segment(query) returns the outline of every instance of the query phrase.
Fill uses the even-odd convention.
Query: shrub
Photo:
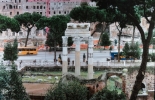
[[[124,93],[118,94],[119,93],[115,90],[111,91],[106,88],[102,89],[104,90],[97,92],[99,93],[94,94],[92,98],[89,100],[126,100],[126,97]]]
[[[79,83],[77,82],[71,81],[73,82],[66,83],[68,84],[63,83],[59,83],[58,85],[53,88],[49,89],[49,90],[45,97],[45,100],[87,100],[87,88]]]

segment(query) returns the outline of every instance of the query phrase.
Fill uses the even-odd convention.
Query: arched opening
[[[119,92],[117,93],[121,93],[122,91],[122,78],[118,77],[120,76],[113,75],[111,76],[108,78],[107,77],[106,85],[107,83],[107,88],[112,91],[115,90]]]
[[[109,72],[106,74],[106,78],[105,82],[106,86],[109,84],[109,85],[113,84],[113,89],[116,89],[117,87],[118,90],[123,92],[126,93],[126,76],[124,76],[122,72]],[[107,82],[110,80],[111,83],[109,83]],[[113,81],[113,82],[112,83],[112,81]]]

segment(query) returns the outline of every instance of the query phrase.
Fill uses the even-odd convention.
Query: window
[[[9,9],[12,9],[12,5],[9,5]]]
[[[42,9],[42,6],[40,6],[40,9]]]
[[[18,9],[21,9],[21,6],[19,4]]]
[[[59,11],[59,14],[61,14],[61,11]]]
[[[10,15],[12,15],[12,12],[10,12]]]
[[[26,6],[26,9],[28,9],[28,6]]]
[[[17,12],[17,15],[19,15],[19,12]]]
[[[35,9],[35,6],[33,6],[33,9]]]
[[[55,10],[53,13],[54,14],[56,14]]]
[[[39,13],[42,15],[42,12]]]
[[[37,6],[37,9],[39,9],[39,6]]]

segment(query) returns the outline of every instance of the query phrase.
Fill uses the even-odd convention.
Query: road
[[[36,55],[31,55],[23,56],[19,56],[18,60],[28,60],[32,59],[33,61],[33,59],[40,60],[53,60],[54,58],[54,52],[38,52],[38,54]],[[96,52],[96,50],[93,55],[94,59],[94,61],[100,61],[104,62],[105,61],[106,63],[106,58],[109,58],[110,56],[110,55],[109,51]],[[68,55],[68,56],[72,62],[73,59],[74,61],[75,59],[75,51],[71,51]],[[87,54],[87,52],[85,51],[81,51],[80,57],[80,61],[82,61],[83,57],[83,53]],[[62,52],[57,52],[57,59],[60,53],[62,56]]]
[[[53,60],[54,58],[54,52],[38,52],[38,54],[37,55],[33,55],[19,56],[17,60],[36,60],[34,59],[39,60]],[[106,62],[106,59],[109,58],[110,58],[110,51],[108,50],[103,51],[99,52],[101,51],[94,51],[93,55],[94,61],[94,62],[98,61],[102,62]],[[68,55],[68,56],[72,62],[73,59],[75,62],[75,51],[71,51]],[[87,54],[87,51],[81,51],[80,58],[81,63],[83,60],[83,53]],[[61,54],[63,53],[59,51],[58,53],[58,50],[56,54],[58,59],[59,54],[63,55]],[[2,59],[3,52],[0,52],[0,56]]]

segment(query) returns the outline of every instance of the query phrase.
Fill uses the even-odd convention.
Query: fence
[[[43,66],[48,67],[60,66],[60,67],[63,65],[59,63],[61,62],[55,62],[51,60],[18,60],[16,61],[15,62],[18,67],[18,70],[20,70],[24,68],[25,66],[38,67],[45,67]],[[99,67],[97,68],[106,67],[115,68],[119,67],[117,68],[122,67],[129,67],[140,66],[141,62],[139,60],[133,61],[135,62],[122,60],[119,62],[113,60],[111,61],[104,62],[98,61],[93,62],[94,67]],[[10,66],[11,64],[11,62],[9,61],[1,61],[1,64],[5,66]],[[147,66],[155,66],[155,62],[149,62],[148,61]],[[80,65],[83,66],[87,67],[89,65],[85,62],[80,62]],[[68,67],[69,66],[75,66],[75,62],[73,63],[69,63]]]

